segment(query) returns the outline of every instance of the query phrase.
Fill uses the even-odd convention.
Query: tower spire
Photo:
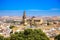
[[[23,14],[23,25],[24,25],[28,24],[26,22],[26,11],[24,11]]]
[[[23,14],[23,19],[27,18],[26,17],[26,11],[24,11]]]

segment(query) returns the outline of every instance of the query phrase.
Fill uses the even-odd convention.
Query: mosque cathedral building
[[[37,18],[34,16],[28,19],[27,20],[26,11],[23,12],[22,20],[22,24],[25,26],[29,24],[31,27],[33,25],[38,26],[42,24],[43,23],[43,19],[39,18]]]

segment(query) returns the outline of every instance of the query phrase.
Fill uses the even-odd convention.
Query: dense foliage
[[[55,39],[56,40],[60,40],[60,34],[56,36]]]
[[[30,29],[26,29],[26,30],[18,32],[14,32],[16,33],[9,35],[12,37],[6,38],[0,36],[0,40],[49,40],[49,38],[45,35],[44,31],[43,33],[40,29],[33,29],[35,30]]]
[[[12,26],[12,24],[9,28],[11,29],[15,27],[16,26]]]

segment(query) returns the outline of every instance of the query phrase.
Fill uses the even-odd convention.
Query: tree
[[[33,29],[35,30],[30,29],[26,29],[25,31],[24,29],[24,38],[28,40],[49,40],[49,39],[42,30],[38,29]]]
[[[11,24],[10,29],[11,29],[15,27],[16,26],[12,26]]]
[[[15,33],[10,35],[10,37],[6,38],[5,38],[2,36],[0,36],[0,40],[49,40],[49,39],[41,29],[25,29],[24,31],[16,32]]]
[[[38,29],[27,29],[18,33],[12,34],[11,36],[11,40],[49,40],[49,39],[42,30]]]
[[[10,37],[6,37],[8,38],[4,38],[4,40],[10,40]]]
[[[0,36],[0,40],[4,40],[4,38],[1,34]]]
[[[60,34],[58,35],[53,39],[57,40],[60,40]]]

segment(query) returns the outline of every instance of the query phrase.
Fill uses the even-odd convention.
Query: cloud
[[[50,10],[60,10],[59,8],[53,8]]]
[[[52,9],[45,10],[33,9],[26,10],[26,12],[41,12],[39,13],[43,12],[44,14],[44,12],[48,13],[52,13],[59,12],[60,14],[60,9],[58,8],[50,8]]]
[[[30,9],[25,11],[47,11],[49,10],[44,10],[34,9]]]

